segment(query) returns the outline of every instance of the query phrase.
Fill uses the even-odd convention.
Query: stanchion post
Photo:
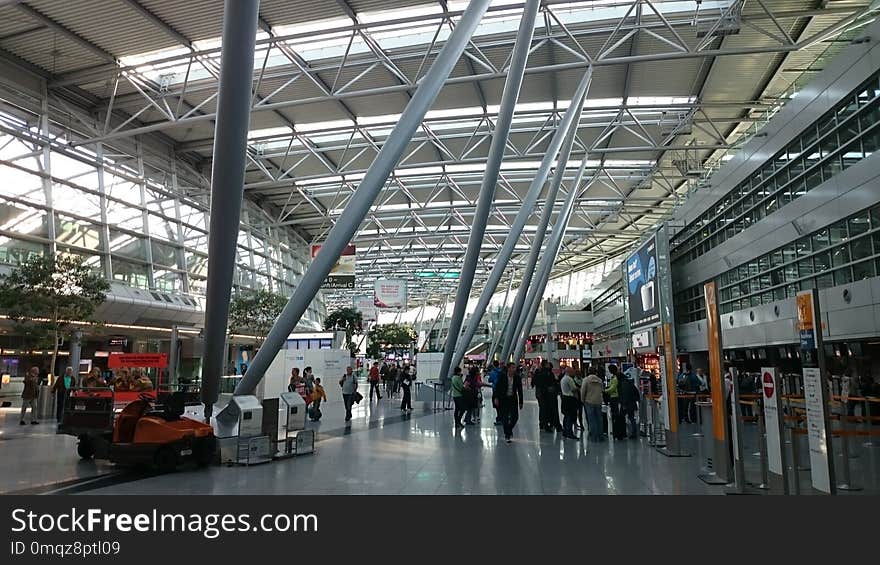
[[[842,482],[837,485],[837,489],[845,491],[858,491],[862,488],[853,484],[851,473],[849,446],[849,426],[848,418],[847,401],[841,398],[840,402],[840,425],[841,447],[843,463],[842,474]]]
[[[767,433],[766,428],[766,424],[762,408],[757,401],[753,401],[757,415],[759,427],[759,433],[758,437],[761,472],[761,483],[756,487],[760,489],[769,489],[769,475],[766,439]]]
[[[864,404],[862,421],[865,434],[868,439],[862,445],[867,448],[871,448],[876,447],[873,441],[873,436],[870,435],[871,418],[871,414],[869,398],[863,395],[863,400]]]
[[[745,494],[746,483],[743,457],[743,453],[742,436],[743,438],[742,417],[740,403],[738,371],[735,367],[730,367],[728,371],[731,385],[729,393],[731,437],[733,445],[733,480],[731,492],[737,494]]]

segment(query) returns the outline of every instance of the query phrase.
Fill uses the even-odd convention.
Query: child
[[[311,405],[309,409],[309,414],[312,421],[319,421],[322,415],[320,409],[321,400],[326,401],[327,399],[324,388],[321,384],[321,378],[314,378],[314,389],[311,396]]]

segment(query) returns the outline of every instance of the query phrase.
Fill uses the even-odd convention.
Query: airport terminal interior
[[[0,494],[475,494],[880,495],[880,155],[880,0],[0,0]]]

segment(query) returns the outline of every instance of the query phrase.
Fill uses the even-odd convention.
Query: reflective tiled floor
[[[481,424],[454,431],[451,411],[432,411],[429,404],[416,403],[416,411],[406,416],[398,410],[399,400],[357,405],[351,425],[344,424],[341,402],[326,404],[323,418],[317,428],[317,453],[250,467],[212,467],[202,470],[184,470],[170,475],[152,476],[115,469],[106,463],[82,462],[76,458],[74,438],[54,435],[53,424],[19,427],[16,414],[4,410],[0,438],[0,492],[26,492],[112,494],[274,494],[723,494],[723,487],[707,485],[698,478],[702,459],[700,439],[690,436],[697,429],[687,428],[683,438],[693,458],[668,458],[651,448],[645,439],[594,444],[584,441],[563,440],[556,435],[538,432],[536,403],[527,401],[512,444],[505,444],[493,422],[494,416],[487,406]],[[876,493],[880,462],[880,448],[857,448],[851,463],[856,482],[867,488],[861,493]],[[760,480],[756,443],[746,438],[746,452],[749,480]],[[806,489],[809,471],[800,473]]]

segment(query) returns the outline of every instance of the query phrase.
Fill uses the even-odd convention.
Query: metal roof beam
[[[180,32],[144,6],[137,0],[121,0],[126,4],[132,8],[149,21],[176,41],[192,49],[194,43],[186,37]]]
[[[116,65],[119,65],[115,56],[56,21],[28,5],[22,3],[14,5],[16,8],[79,45],[91,51],[103,59]]]

